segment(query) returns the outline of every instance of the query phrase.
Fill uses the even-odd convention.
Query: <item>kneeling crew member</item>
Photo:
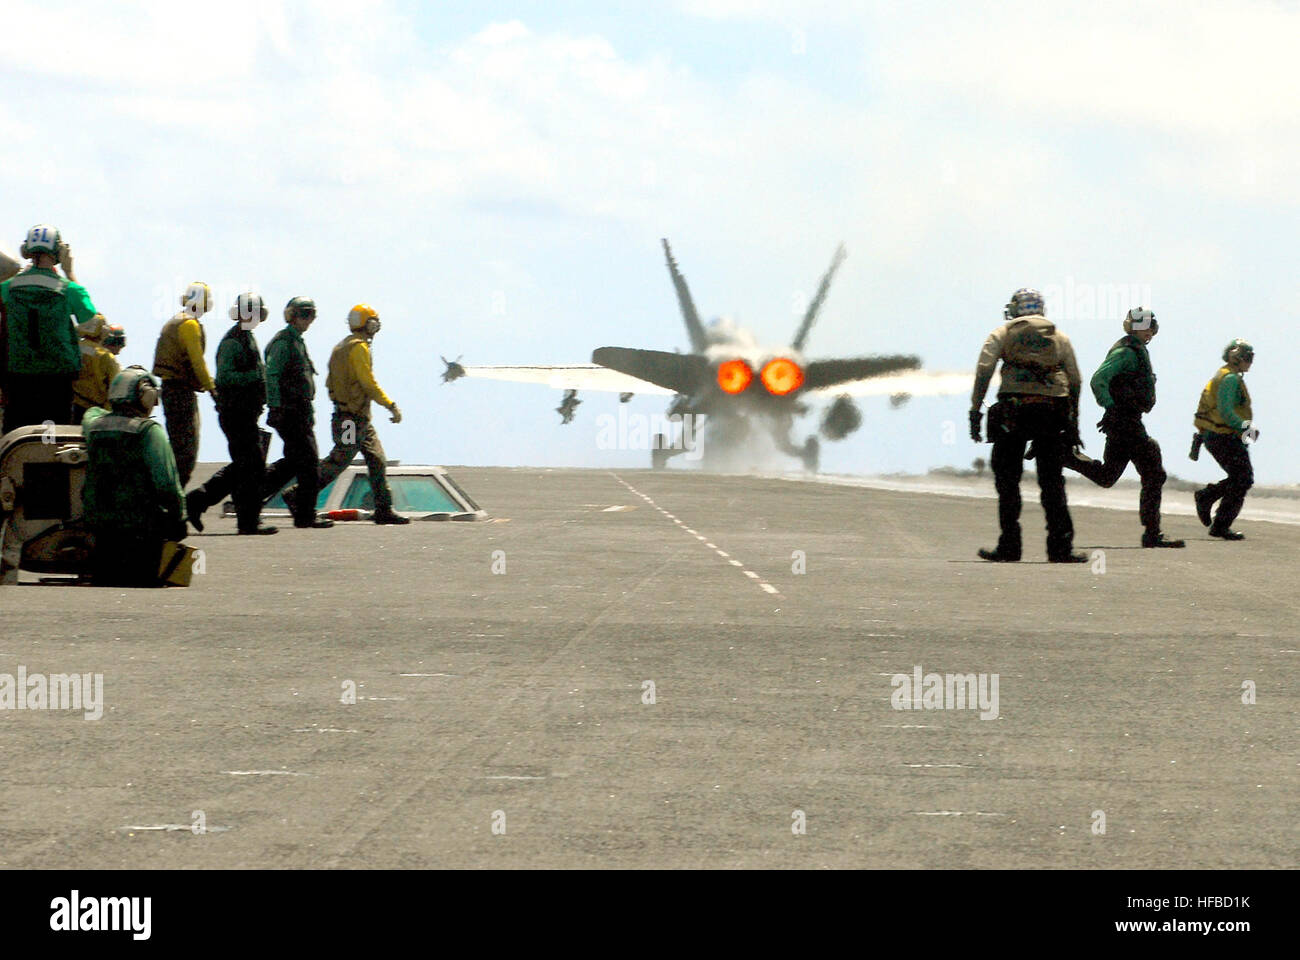
[[[297,496],[286,500],[293,514],[295,528],[327,528],[333,526],[333,521],[316,514],[316,501],[319,489],[319,454],[314,433],[315,368],[308,354],[303,335],[316,318],[316,306],[309,297],[293,297],[284,309],[285,327],[272,338],[265,351],[268,412],[268,423],[279,432],[284,444],[284,456],[267,470],[263,494],[265,499],[273,497],[292,476],[297,478]]]
[[[320,483],[323,487],[335,479],[351,462],[359,449],[366,461],[375,507],[373,521],[377,524],[405,524],[411,521],[393,511],[391,490],[387,480],[385,454],[370,417],[370,406],[373,401],[390,411],[393,424],[401,423],[401,411],[377,383],[373,373],[370,343],[381,327],[377,312],[367,304],[359,304],[350,311],[348,318],[350,333],[332,350],[326,386],[335,408],[332,418],[333,450],[321,463]]]
[[[1224,480],[1209,485],[1194,494],[1197,514],[1212,536],[1228,540],[1243,540],[1245,535],[1230,529],[1244,503],[1247,492],[1253,484],[1253,472],[1247,441],[1255,442],[1260,431],[1253,426],[1251,401],[1243,376],[1253,365],[1253,347],[1244,340],[1234,339],[1223,351],[1224,364],[1204,388],[1194,419],[1199,439],[1228,475]],[[1219,505],[1217,513],[1211,514],[1216,501]]]
[[[1183,548],[1184,540],[1166,538],[1161,531],[1162,488],[1166,478],[1159,444],[1149,436],[1142,422],[1142,416],[1152,410],[1156,401],[1156,380],[1149,357],[1148,345],[1159,330],[1154,313],[1140,307],[1129,311],[1123,323],[1126,335],[1115,343],[1089,383],[1104,413],[1098,427],[1106,436],[1104,460],[1097,461],[1075,455],[1066,458],[1065,464],[1101,486],[1109,488],[1117,482],[1131,461],[1141,478],[1139,512],[1144,531],[1140,544],[1147,548]]]
[[[202,532],[202,513],[210,506],[232,494],[236,510],[238,533],[242,535],[266,535],[278,533],[278,528],[260,523],[265,466],[265,447],[262,441],[263,432],[258,424],[266,401],[265,366],[252,330],[266,318],[268,311],[259,295],[246,293],[240,295],[230,310],[230,318],[236,322],[220,341],[216,356],[217,407],[220,427],[226,436],[231,463],[215,473],[205,484],[186,494],[186,515],[192,525]]]
[[[1003,314],[1007,322],[991,333],[981,352],[974,381],[970,418],[971,438],[980,443],[981,406],[997,364],[1002,362],[998,401],[989,411],[987,434],[993,444],[991,463],[999,500],[1000,536],[996,550],[979,549],[980,558],[997,562],[1019,562],[1022,553],[1020,484],[1026,445],[1031,442],[1036,453],[1038,482],[1047,526],[1047,555],[1050,562],[1087,562],[1085,554],[1073,552],[1073,531],[1061,467],[1068,448],[1078,444],[1078,398],[1082,383],[1070,340],[1047,319],[1041,293],[1024,287],[1013,295]]]
[[[142,367],[132,365],[115,378],[108,393],[111,411],[96,407],[86,411],[82,425],[88,456],[83,496],[86,523],[94,535],[95,548],[92,577],[97,584],[115,586],[158,586],[162,547],[167,540],[178,541],[185,537],[184,501],[173,454],[161,424],[150,418],[159,396],[153,377]]]

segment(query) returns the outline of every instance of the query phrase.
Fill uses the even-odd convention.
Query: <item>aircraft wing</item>
[[[20,271],[21,265],[18,261],[10,257],[0,249],[0,281],[6,280],[15,275]]]
[[[658,385],[667,393],[689,395],[695,394],[708,382],[708,362],[701,355],[686,355],[655,350],[615,347],[601,347],[593,351],[592,359],[595,363],[638,380]]]
[[[570,364],[560,365],[464,366],[464,376],[503,381],[540,384],[556,389],[672,396],[674,391],[597,364]]]
[[[898,396],[968,395],[973,387],[974,373],[942,372],[916,370],[899,372],[862,379],[840,382],[806,391],[818,397],[828,397],[846,394],[853,397],[876,396]]]

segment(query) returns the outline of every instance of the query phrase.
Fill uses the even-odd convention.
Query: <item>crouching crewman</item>
[[[186,534],[183,494],[173,453],[162,425],[150,417],[159,400],[159,389],[149,372],[140,366],[130,366],[115,377],[108,391],[109,411],[96,406],[85,413],[82,423],[88,458],[83,496],[85,519],[95,539],[92,579],[101,586],[156,586],[164,582],[159,572],[165,543],[182,540]]]

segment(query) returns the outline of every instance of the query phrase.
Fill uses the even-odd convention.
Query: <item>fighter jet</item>
[[[465,376],[516,382],[542,383],[566,392],[558,410],[564,424],[573,420],[579,389],[619,393],[623,403],[636,393],[672,396],[667,421],[678,425],[687,416],[697,430],[707,424],[709,439],[704,453],[742,446],[755,428],[769,433],[780,452],[800,459],[808,471],[817,472],[820,447],[817,435],[809,435],[801,446],[791,439],[795,418],[808,413],[810,399],[834,398],[821,420],[820,433],[828,440],[840,440],[860,427],[862,418],[853,397],[887,395],[896,408],[913,396],[963,393],[971,390],[972,374],[921,371],[921,359],[912,355],[879,355],[806,361],[804,347],[834,277],[846,257],[843,245],[838,248],[790,344],[779,348],[762,347],[752,334],[724,318],[704,325],[666,238],[662,246],[690,343],[691,353],[608,346],[594,349],[592,363],[551,366],[466,366],[445,360],[444,383]],[[655,440],[651,465],[661,467],[682,448],[676,440],[660,434]]]

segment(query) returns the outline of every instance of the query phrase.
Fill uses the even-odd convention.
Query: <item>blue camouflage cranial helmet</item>
[[[1004,317],[1008,320],[1023,316],[1045,314],[1045,308],[1043,296],[1038,290],[1031,288],[1021,288],[1014,293],[1004,309]]]

